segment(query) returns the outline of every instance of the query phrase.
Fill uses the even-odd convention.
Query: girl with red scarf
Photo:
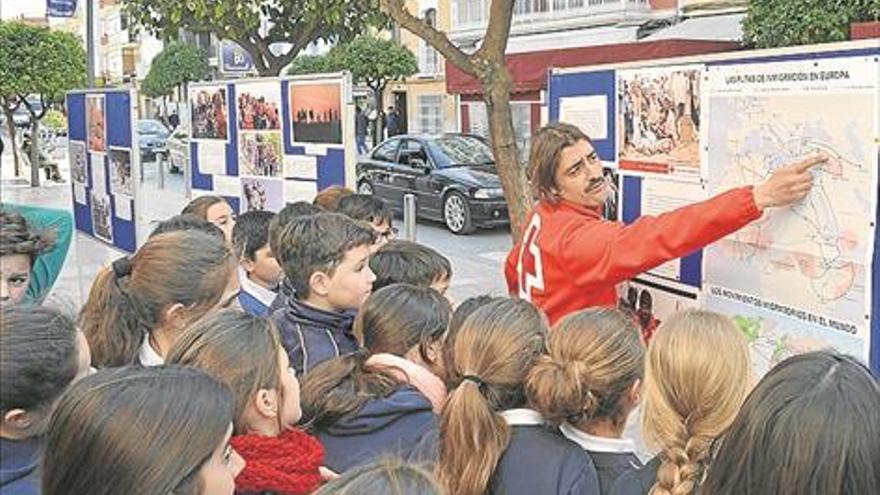
[[[169,354],[168,362],[199,368],[229,386],[234,398],[234,432],[230,444],[246,461],[246,467],[236,479],[236,493],[258,493],[269,492],[279,495],[295,495],[311,493],[319,487],[325,478],[334,475],[324,469],[324,449],[317,439],[294,427],[301,415],[299,385],[277,332],[270,320],[253,316],[234,310],[226,310],[201,320],[185,332]]]

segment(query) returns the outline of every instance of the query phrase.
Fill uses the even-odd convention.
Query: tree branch
[[[426,41],[448,60],[465,72],[479,78],[479,71],[471,56],[467,55],[450,41],[446,34],[428,25],[420,19],[414,16],[406,7],[403,0],[380,0],[380,9],[388,15],[402,27]],[[497,3],[513,3],[511,2],[493,2]]]
[[[508,41],[512,19],[514,2],[506,0],[491,0],[490,12],[486,34],[483,42],[478,50],[474,54],[478,60],[486,60],[499,59],[503,61]]]

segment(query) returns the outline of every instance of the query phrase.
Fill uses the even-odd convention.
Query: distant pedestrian
[[[386,122],[387,134],[389,138],[400,134],[400,116],[397,111],[394,107],[388,107],[388,111],[386,115]]]
[[[366,137],[368,124],[366,115],[360,107],[356,107],[355,124],[356,132],[357,150],[358,154],[365,154],[368,150],[366,143]]]

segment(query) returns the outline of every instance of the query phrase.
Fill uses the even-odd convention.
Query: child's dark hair
[[[16,212],[0,209],[0,256],[19,254],[29,255],[32,264],[36,257],[52,249],[55,243],[55,232],[50,230],[40,230],[33,227],[24,216]]]
[[[381,397],[386,397],[405,385],[392,375],[390,370],[373,369],[365,365],[371,354],[366,348],[356,352],[324,361],[304,375],[301,385],[302,420],[308,429],[315,431],[320,430],[357,411],[370,400]]]
[[[598,420],[608,420],[620,428],[626,421],[629,410],[622,401],[635,382],[644,376],[645,347],[641,339],[641,335],[633,320],[620,311],[608,308],[583,310],[568,315],[557,324],[550,333],[547,344],[547,353],[540,357],[528,375],[526,386],[531,404],[548,423],[555,425],[567,422],[577,427],[584,427]]]
[[[365,221],[374,224],[379,224],[387,221],[390,223],[392,219],[392,213],[389,207],[381,200],[371,195],[359,194],[353,194],[340,199],[336,211],[357,220]]]
[[[225,439],[232,417],[232,401],[227,387],[204,373],[191,368],[162,366],[158,367],[130,367],[102,370],[77,382],[64,394],[51,418],[43,459],[42,492],[46,495],[66,495],[75,494],[108,495],[122,493],[193,494],[199,491],[199,471]]]
[[[0,413],[4,414],[13,409],[22,409],[29,412],[40,409],[53,403],[69,385],[78,373],[77,328],[74,319],[54,308],[32,305],[2,306],[2,318],[0,322]]]
[[[276,214],[268,211],[257,210],[244,213],[239,216],[233,229],[232,238],[234,253],[237,255],[253,261],[256,256],[256,252],[264,247],[268,244],[269,232],[269,226]]]
[[[330,481],[313,495],[352,495],[373,494],[396,495],[440,495],[444,492],[429,471],[419,466],[406,463],[398,458],[385,458],[376,462],[363,465],[349,470],[337,479]]]
[[[875,493],[880,485],[880,385],[865,366],[853,358],[833,351],[818,351],[792,357],[778,364],[760,381],[747,398],[734,421],[720,440],[721,446],[708,470],[708,475],[702,486],[702,493],[717,495],[835,495]]]
[[[332,275],[335,269],[342,260],[346,252],[357,247],[375,244],[376,233],[368,226],[337,213],[321,213],[293,219],[290,224],[284,227],[278,239],[279,250],[273,253],[283,268],[286,276],[299,299],[307,299],[310,294],[309,280],[314,273],[320,271]]]
[[[451,309],[448,301],[433,289],[405,284],[393,284],[372,293],[360,308],[353,326],[353,332],[360,342],[373,353],[388,353],[403,357],[413,347],[418,346],[421,358],[426,362],[431,362],[427,355],[427,346],[433,342],[443,338],[448,326]]]
[[[218,239],[226,241],[222,230],[212,223],[202,218],[189,214],[181,214],[170,218],[159,223],[149,236],[151,238],[158,235],[170,232],[188,230],[195,230],[204,232],[216,236]]]
[[[419,286],[426,287],[437,281],[452,278],[452,269],[449,259],[432,248],[414,242],[402,240],[395,240],[381,247],[370,259],[370,267],[377,277],[372,286],[374,291],[386,286],[396,283],[406,283]]]
[[[162,320],[164,310],[171,304],[180,303],[187,307],[192,322],[202,316],[219,302],[236,266],[235,260],[220,238],[200,231],[188,230],[165,233],[151,238],[130,258],[121,258],[99,273],[93,285],[88,299],[80,314],[80,325],[88,340],[92,351],[93,365],[100,367],[119,366],[134,363],[144,335],[152,331]]]
[[[320,213],[324,210],[312,204],[304,201],[299,201],[292,203],[287,203],[274,217],[270,223],[269,228],[269,234],[268,242],[273,253],[277,252],[281,249],[278,240],[283,229],[292,222],[292,220],[299,217]]]

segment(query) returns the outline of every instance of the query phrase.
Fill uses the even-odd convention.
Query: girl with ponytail
[[[688,310],[675,315],[661,325],[653,336],[648,349],[642,409],[643,432],[648,445],[659,450],[659,454],[642,468],[625,472],[614,485],[611,495],[685,495],[698,494],[710,460],[712,443],[725,432],[734,420],[749,390],[750,366],[746,339],[729,318],[720,314],[703,310]]]
[[[627,419],[638,403],[644,368],[645,349],[638,329],[631,318],[614,309],[595,309],[576,312],[566,317],[549,333],[547,354],[541,356],[529,374],[526,383],[527,393],[534,408],[541,413],[548,423],[558,426],[563,435],[581,446],[590,454],[598,474],[601,494],[608,494],[618,476],[628,469],[640,467],[641,463],[634,454],[635,446],[631,440],[622,438]]]
[[[94,367],[112,367],[135,363],[147,366],[162,364],[164,358],[184,328],[215,308],[228,306],[235,301],[239,288],[235,260],[222,241],[217,237],[200,231],[184,230],[157,235],[149,239],[131,258],[123,257],[98,274],[80,317],[80,325],[89,342]]]
[[[528,407],[523,383],[530,369],[543,352],[547,328],[546,319],[533,305],[524,300],[496,299],[475,310],[464,322],[451,344],[452,362],[447,364],[452,380],[458,385],[449,397],[441,419],[440,436],[440,458],[437,468],[438,479],[450,495],[481,495],[485,493],[502,493],[509,495],[598,494],[598,483],[592,462],[584,451],[558,433],[546,427],[540,413]]]
[[[204,371],[230,388],[233,401],[233,436],[230,443],[246,462],[245,468],[236,479],[236,489],[243,493],[274,493],[280,495],[296,495],[312,493],[322,482],[321,468],[325,453],[317,439],[294,427],[301,416],[299,385],[274,324],[269,320],[234,310],[225,310],[204,318],[185,331],[169,353],[168,363],[194,367]]]

